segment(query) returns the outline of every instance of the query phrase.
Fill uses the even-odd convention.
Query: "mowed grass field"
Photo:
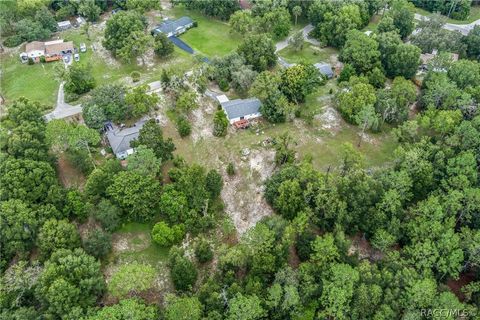
[[[192,28],[180,36],[180,38],[192,47],[196,51],[208,57],[223,56],[235,50],[242,40],[241,36],[231,32],[227,22],[205,16],[197,11],[188,10],[181,6],[177,6],[166,12],[167,15],[177,18],[184,16],[188,16],[198,23],[198,27]]]
[[[147,83],[160,79],[162,68],[172,69],[177,72],[184,72],[190,69],[196,62],[192,56],[176,47],[173,56],[163,60],[151,55],[148,66],[139,65],[136,61],[128,63],[115,60],[105,51],[98,50],[101,31],[92,28],[90,39],[78,29],[71,29],[59,34],[58,37],[67,41],[73,41],[75,47],[79,48],[81,42],[87,45],[87,52],[80,53],[80,61],[72,64],[89,65],[96,82],[96,86],[118,82],[129,82],[131,73],[135,71],[140,72],[142,82]],[[2,56],[1,71],[1,93],[9,102],[22,96],[43,103],[52,108],[55,104],[59,83],[54,77],[54,67],[58,64],[64,64],[60,61],[30,65],[19,62],[18,54],[25,48],[21,47],[16,51]],[[96,45],[97,51],[92,50],[92,43]]]
[[[330,47],[320,48],[311,44],[307,42],[304,42],[304,46],[302,50],[296,51],[292,46],[288,46],[282,50],[278,52],[278,55],[285,59],[288,63],[298,63],[303,62],[310,63],[314,64],[322,61],[325,62],[329,62],[331,55],[338,54],[338,50],[334,48]]]
[[[21,63],[17,52],[10,54],[5,54],[0,57],[1,61],[0,92],[7,102],[22,97],[37,101],[43,104],[48,108],[53,107],[55,102],[59,83],[54,77],[53,67],[55,63],[30,65]]]
[[[464,20],[458,20],[449,18],[448,17],[446,22],[454,24],[469,24],[475,21],[480,19],[480,5],[475,5],[471,7],[469,16]],[[412,10],[415,14],[416,13],[426,16],[430,16],[434,13],[428,11],[421,8],[413,7]]]

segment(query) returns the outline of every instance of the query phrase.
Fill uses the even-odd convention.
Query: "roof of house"
[[[328,77],[333,77],[333,71],[330,65],[325,63],[317,63],[313,65],[324,75]]]
[[[62,51],[64,51],[68,50],[72,51],[74,50],[74,46],[72,41],[68,41],[68,42],[55,43],[48,45],[45,46],[45,50],[46,54],[56,54]]]
[[[256,98],[250,98],[248,99],[238,99],[227,101],[221,104],[223,108],[227,114],[227,116],[230,120],[237,118],[242,117],[260,112],[261,101]]]
[[[71,26],[71,22],[68,20],[64,21],[61,21],[56,24],[60,27]]]
[[[126,128],[122,130],[118,130],[118,129],[107,131],[107,139],[108,139],[113,152],[117,154],[131,149],[130,142],[138,138],[140,129],[143,127],[144,122],[138,122],[134,127]]]
[[[40,50],[41,51],[45,50],[45,46],[44,42],[34,41],[26,44],[26,46],[25,51],[28,52],[36,50]]]
[[[221,104],[226,102],[229,101],[228,97],[225,95],[219,95],[215,97],[217,98],[215,99],[217,99],[220,104],[221,102]]]
[[[159,32],[165,33],[166,34],[173,33],[178,29],[186,26],[193,23],[193,21],[190,17],[184,16],[176,20],[170,19],[165,20],[155,27],[153,31],[158,33]]]

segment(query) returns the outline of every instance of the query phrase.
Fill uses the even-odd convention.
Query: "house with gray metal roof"
[[[260,109],[261,103],[259,99],[255,98],[250,98],[246,99],[238,99],[225,101],[221,103],[222,108],[226,114],[231,125],[238,121],[244,120],[248,120],[260,117],[261,115]]]
[[[321,74],[325,76],[329,79],[331,79],[334,75],[332,68],[329,64],[325,63],[315,63],[314,66],[319,70]]]
[[[130,145],[132,141],[138,138],[140,129],[143,127],[144,121],[136,123],[133,127],[126,128],[124,129],[114,128],[108,131],[107,131],[106,135],[113,152],[117,158],[121,159],[125,159],[129,155],[135,152],[134,148]]]
[[[152,30],[152,34],[164,33],[168,37],[175,36],[183,33],[193,26],[194,22],[190,17],[185,16],[175,20],[173,19],[167,19],[163,21]]]

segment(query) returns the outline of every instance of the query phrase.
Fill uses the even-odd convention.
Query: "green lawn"
[[[129,80],[132,71],[139,71],[141,74],[141,80],[146,83],[161,79],[161,70],[164,68],[172,69],[178,72],[184,72],[188,70],[197,62],[192,56],[182,50],[175,48],[175,52],[170,58],[163,60],[153,57],[153,65],[147,66],[140,66],[135,63],[124,63],[113,60],[111,64],[106,61],[111,58],[103,56],[99,51],[93,51],[91,46],[92,42],[83,34],[77,29],[72,29],[62,33],[60,37],[67,41],[73,41],[77,48],[82,42],[87,44],[87,53],[80,53],[80,62],[72,62],[91,66],[92,73],[96,81],[97,86],[114,82]],[[54,78],[53,70],[55,65],[63,62],[55,62],[31,65],[21,63],[18,57],[19,52],[13,52],[9,55],[5,54],[1,57],[1,94],[9,101],[16,99],[22,96],[46,104],[49,108],[53,108],[56,100],[57,91],[59,83]],[[91,35],[91,39],[95,39],[100,35],[93,30]]]
[[[230,33],[230,29],[227,22],[221,21],[213,18],[207,17],[197,11],[188,10],[181,6],[177,6],[166,13],[173,16],[176,18],[183,16],[189,16],[198,23],[198,27],[190,29],[179,37],[192,47],[196,51],[208,57],[219,56],[223,56],[235,50],[241,41],[240,35]]]
[[[175,47],[175,52],[170,58],[163,60],[156,57],[153,58],[154,66],[139,66],[136,62],[128,63],[117,61],[110,63],[107,62],[105,57],[101,55],[98,51],[94,52],[91,47],[91,41],[77,30],[74,29],[64,32],[64,39],[73,41],[77,47],[83,42],[87,44],[88,49],[86,53],[80,53],[80,63],[91,66],[92,73],[96,81],[97,85],[105,84],[115,82],[129,77],[133,71],[137,71],[141,73],[141,79],[148,83],[152,81],[159,80],[161,75],[161,69],[164,67],[169,68],[173,66],[178,71],[185,71],[192,67],[195,62],[189,54]],[[93,39],[99,35],[94,34],[90,37]]]
[[[374,15],[371,19],[368,25],[361,30],[364,31],[375,31],[379,22],[380,22],[381,16],[377,15]]]
[[[315,63],[323,61],[325,62],[329,62],[331,56],[339,52],[335,49],[330,47],[320,48],[311,44],[305,41],[303,50],[299,51],[294,51],[293,47],[289,46],[278,52],[278,55],[284,58],[287,62],[292,63],[301,63],[299,62]]]
[[[126,263],[135,261],[141,263],[146,263],[155,266],[160,262],[166,262],[168,258],[168,254],[169,248],[161,247],[154,243],[152,241],[150,234],[153,225],[149,224],[132,222],[124,225],[117,231],[116,230],[115,235],[125,238],[129,249],[111,256],[109,260],[112,261],[121,261],[122,263]]]
[[[464,20],[457,20],[455,19],[447,18],[447,22],[449,23],[456,24],[468,24],[480,19],[480,5],[476,5],[471,7],[469,16]],[[426,16],[431,16],[433,13],[423,9],[415,7],[413,7],[412,10],[415,14],[416,13]]]
[[[49,108],[53,107],[55,102],[59,83],[54,79],[53,72],[54,63],[29,65],[21,63],[17,53],[12,54],[0,56],[1,62],[0,90],[2,95],[8,102],[23,96],[32,100],[38,101],[44,104]]]

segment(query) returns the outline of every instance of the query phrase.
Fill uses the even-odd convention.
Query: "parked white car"
[[[74,55],[74,59],[77,63],[80,59],[80,57],[78,53],[77,53],[75,54]]]
[[[81,43],[80,46],[80,50],[82,53],[87,51],[87,47],[86,47],[85,43]]]

